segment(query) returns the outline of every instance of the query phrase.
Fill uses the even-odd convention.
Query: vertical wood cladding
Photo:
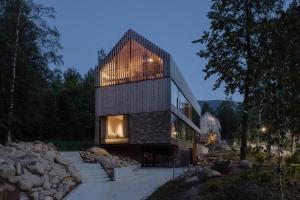
[[[129,115],[129,136],[130,138],[129,143],[132,144],[163,144],[170,143],[170,113],[169,111],[166,111],[162,112],[152,112],[132,114]]]
[[[170,110],[170,78],[165,78],[163,79],[158,79],[143,81],[129,83],[104,87],[96,88],[96,116],[101,116],[123,114],[137,113],[144,112],[163,111]]]

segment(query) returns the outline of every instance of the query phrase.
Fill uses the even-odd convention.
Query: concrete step
[[[72,163],[73,163],[76,168],[80,173],[82,178],[82,183],[105,182],[110,181],[110,178],[108,178],[107,174],[100,164],[98,163],[84,163],[81,158],[79,152],[61,152],[61,155],[71,162]]]

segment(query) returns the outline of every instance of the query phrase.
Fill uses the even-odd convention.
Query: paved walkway
[[[70,194],[65,197],[65,200],[122,200],[144,200],[158,188],[169,180],[173,178],[173,168],[141,168],[128,175],[125,179],[118,181],[92,182],[84,182],[74,189]],[[184,170],[183,168],[175,168],[175,176],[180,175]],[[83,169],[79,169],[80,173]]]

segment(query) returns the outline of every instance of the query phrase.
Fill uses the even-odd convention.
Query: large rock
[[[30,191],[32,187],[38,187],[42,185],[43,183],[43,182],[42,178],[36,175],[30,173],[29,171],[25,170],[24,169],[24,174],[22,175],[21,176],[22,179],[19,181],[19,185],[20,189],[26,191]]]
[[[197,174],[200,179],[210,178],[217,177],[221,176],[222,174],[219,172],[209,168],[200,168],[199,170],[198,168]]]
[[[55,158],[55,160],[56,162],[65,166],[71,165],[70,164],[70,162],[60,155],[57,155]]]
[[[0,177],[4,178],[8,178],[14,176],[15,176],[16,171],[15,168],[12,164],[11,164],[4,163],[0,164]]]
[[[253,166],[252,162],[247,160],[241,160],[239,163],[239,168],[246,169],[251,169]]]
[[[94,147],[88,150],[91,152],[92,152],[92,153],[97,155],[98,156],[105,156],[110,155],[105,149],[101,148]]]
[[[70,175],[67,174],[67,173],[66,169],[62,166],[57,164],[54,164],[52,167],[50,173],[49,171],[49,175],[55,177],[53,176],[57,176],[59,177],[59,181],[60,180]]]

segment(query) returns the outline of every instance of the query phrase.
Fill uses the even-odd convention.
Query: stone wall
[[[149,144],[166,143],[170,143],[170,134],[171,130],[170,119],[170,112],[168,111],[162,111],[158,112],[152,112],[132,114],[129,114],[129,136],[130,138],[129,143],[132,144]]]

